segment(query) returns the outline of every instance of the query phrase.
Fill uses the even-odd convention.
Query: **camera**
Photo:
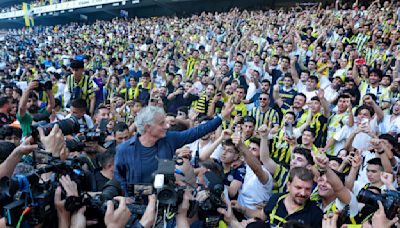
[[[176,185],[175,182],[175,167],[176,161],[172,160],[162,159],[158,161],[158,168],[155,172],[154,187],[157,193],[157,198],[160,205],[177,207],[182,202],[183,198],[184,188]]]
[[[64,119],[57,122],[51,123],[44,122],[40,122],[31,126],[32,132],[32,136],[37,143],[39,136],[38,128],[42,128],[45,135],[48,135],[51,131],[53,127],[57,124],[61,130],[64,135],[70,135],[76,133],[78,133],[80,129],[80,125],[77,118],[74,116],[69,117],[71,118]]]
[[[45,219],[50,218],[55,211],[53,201],[54,203],[54,192],[58,185],[58,178],[62,175],[69,175],[72,180],[76,182],[79,188],[78,191],[82,190],[82,187],[84,183],[84,173],[81,168],[81,161],[78,159],[71,159],[63,161],[57,159],[49,160],[49,164],[41,168],[36,169],[32,172],[26,175],[17,175],[10,178],[8,177],[3,177],[0,181],[0,201],[3,205],[4,214],[6,219],[6,224],[9,226],[17,226],[22,220],[22,219],[31,225],[54,222]],[[48,172],[53,172],[49,180],[45,181],[41,181],[41,174],[50,173]]]
[[[79,151],[77,152],[83,151],[85,147],[85,143],[83,142],[97,142],[101,145],[105,143],[105,138],[106,140],[107,134],[104,132],[99,132],[92,130],[88,130],[90,131],[84,131],[82,135],[76,136],[72,139],[70,140],[66,140],[66,145],[70,152],[74,152]]]
[[[105,227],[104,221],[104,217],[107,209],[107,201],[111,200],[114,205],[114,209],[118,208],[119,204],[117,200],[112,199],[116,196],[122,195],[119,182],[112,178],[103,188],[102,193],[97,195],[93,196],[82,194],[78,197],[67,197],[65,203],[65,207],[67,211],[73,212],[79,210],[80,207],[86,206],[85,217],[89,220],[97,220],[99,224],[96,224],[96,227]],[[147,205],[143,197],[147,194],[151,194],[152,189],[150,185],[150,193],[139,190],[142,189],[139,185],[128,185],[128,191],[134,195],[133,199],[133,203],[127,204],[127,207],[130,211],[132,215],[130,222],[132,222],[138,217],[144,214],[146,209]]]
[[[39,82],[39,84],[37,88],[36,87],[36,91],[37,91],[40,92],[38,91],[52,90],[52,86],[53,86],[52,82],[49,80],[35,80]]]
[[[85,217],[89,220],[94,220],[98,221],[97,227],[105,227],[104,222],[104,218],[107,208],[107,200],[111,200],[113,204],[115,209],[119,207],[119,202],[113,199],[107,199],[101,194],[96,195],[92,197],[88,195],[80,195],[79,197],[75,197],[71,196],[66,198],[65,205],[66,210],[71,211],[69,212],[74,212],[80,209],[81,207],[86,206]],[[139,216],[144,215],[147,205],[145,204],[140,204],[135,202],[127,205],[127,207],[130,211],[133,217],[131,221],[135,220]]]
[[[386,215],[389,219],[393,219],[397,214],[400,207],[400,192],[391,190],[389,190],[382,194],[378,194],[366,189],[361,189],[358,196],[357,197],[358,201],[368,205],[372,206],[377,209],[379,208],[378,201],[381,201],[382,204],[385,209],[385,213]]]
[[[206,200],[201,202],[197,202],[198,206],[200,210],[199,217],[205,221],[205,227],[217,227],[218,223],[222,216],[218,213],[217,208],[226,208],[226,205],[222,198],[224,190],[223,178],[217,174],[208,170],[204,175],[205,184],[204,188],[210,192],[209,196]]]

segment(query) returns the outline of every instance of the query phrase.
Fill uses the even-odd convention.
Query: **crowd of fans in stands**
[[[391,227],[398,223],[397,212],[391,214],[386,202],[372,202],[364,200],[374,194],[387,200],[387,194],[396,194],[400,186],[400,99],[400,27],[398,3],[377,0],[363,4],[337,1],[333,6],[296,7],[284,10],[241,11],[235,8],[223,13],[203,13],[186,18],[166,17],[120,19],[83,24],[15,29],[8,31],[5,40],[0,42],[0,75],[1,79],[0,116],[0,149],[1,153],[0,177],[16,175],[27,169],[31,152],[37,148],[31,144],[32,125],[41,121],[55,122],[74,116],[79,120],[81,134],[90,131],[106,133],[104,142],[86,140],[82,149],[72,148],[66,141],[76,139],[76,135],[64,135],[57,126],[47,135],[40,133],[43,149],[61,160],[74,156],[85,157],[88,161],[85,170],[89,175],[91,185],[88,191],[99,192],[113,179],[120,184],[119,208],[115,210],[109,201],[104,223],[108,227],[124,227],[131,216],[122,195],[128,196],[127,184],[152,183],[158,158],[182,158],[175,171],[176,185],[186,187],[182,202],[175,213],[160,222],[157,196],[150,194],[145,214],[133,223],[135,227],[148,227],[165,223],[169,227],[206,227],[208,214],[201,210],[193,216],[187,216],[192,201],[203,201],[210,195],[208,171],[214,173],[223,180],[224,190],[221,196],[226,207],[218,208],[219,218],[217,227],[340,227],[343,223],[368,227]],[[71,213],[64,208],[59,187],[54,199],[60,227],[86,227],[84,209]],[[76,183],[64,175],[59,181],[66,196],[78,196]],[[50,80],[51,88],[45,86]]]
[[[32,1],[25,1],[30,4],[33,8],[53,4],[64,3],[62,2],[73,1],[71,0],[52,0],[50,3],[50,0],[36,0]],[[11,12],[19,10],[22,10],[22,4],[15,4],[15,5],[4,7],[0,10],[0,13],[4,13]]]

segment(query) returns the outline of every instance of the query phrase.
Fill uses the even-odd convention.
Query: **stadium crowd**
[[[224,13],[203,13],[186,18],[166,17],[119,19],[83,24],[15,29],[9,31],[0,46],[1,95],[0,100],[0,179],[0,205],[5,208],[0,226],[42,225],[52,227],[125,227],[126,223],[133,227],[343,227],[390,227],[398,225],[398,210],[400,206],[399,142],[400,132],[400,42],[399,3],[377,0],[372,2],[338,2],[330,6],[296,7],[285,10],[240,11],[236,8]],[[104,201],[102,213],[93,213],[96,193]],[[39,194],[53,188],[51,202],[39,201]],[[138,188],[154,183],[154,189],[150,193]],[[10,202],[23,202],[18,209],[11,209]],[[41,204],[50,206],[54,211],[41,210]],[[117,192],[108,198],[110,186]],[[134,210],[129,205],[139,205],[141,212]],[[76,170],[79,163],[83,173],[83,178]],[[173,159],[172,172],[167,164]],[[57,174],[54,180],[48,172]],[[53,211],[55,216],[45,217]]]

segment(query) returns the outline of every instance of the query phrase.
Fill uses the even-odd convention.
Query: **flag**
[[[124,10],[121,10],[120,12],[120,16],[123,18],[128,18],[128,13],[129,15],[128,11]]]
[[[23,5],[24,18],[25,22],[25,26],[29,27],[33,27],[34,26],[33,11],[30,4],[28,4],[24,2]]]

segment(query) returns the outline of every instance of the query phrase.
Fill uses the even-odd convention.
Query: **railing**
[[[128,0],[74,0],[76,1],[72,1],[55,4],[37,7],[36,8],[32,8],[32,12],[34,16],[39,16],[43,14],[53,12],[66,11],[81,8],[96,6],[106,4],[110,4],[119,3],[126,4],[124,3]],[[0,19],[4,19],[21,17],[25,15],[23,10],[18,10],[16,11],[10,12],[0,13]],[[139,0],[133,0],[132,3],[139,3]]]

